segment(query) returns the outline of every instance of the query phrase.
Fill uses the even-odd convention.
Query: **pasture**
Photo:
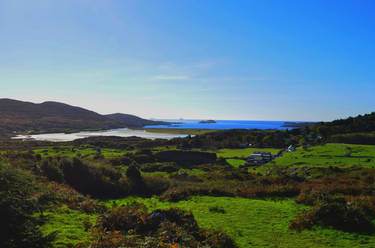
[[[365,145],[334,144],[327,144],[322,146],[315,146],[305,149],[299,148],[294,152],[285,153],[280,157],[277,158],[268,165],[289,166],[301,166],[324,167],[332,166],[341,167],[361,166],[362,167],[375,167],[375,146]]]
[[[150,209],[155,209],[177,207],[191,211],[200,226],[206,228],[220,229],[232,236],[241,248],[254,247],[312,247],[316,248],[335,247],[339,248],[346,247],[372,247],[371,245],[375,243],[375,236],[372,235],[348,233],[332,229],[326,229],[318,227],[311,230],[305,230],[299,233],[288,228],[291,220],[299,213],[306,209],[306,206],[295,204],[292,199],[283,199],[279,200],[271,199],[251,199],[224,197],[196,196],[186,201],[181,201],[176,203],[164,202],[159,201],[156,197],[151,198],[129,197],[122,199],[105,201],[105,204],[109,207],[113,205],[131,204],[133,202],[140,202],[146,205]]]

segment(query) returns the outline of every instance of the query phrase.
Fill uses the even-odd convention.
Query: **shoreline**
[[[181,137],[182,138],[187,136],[189,134],[179,133],[171,133],[163,132],[165,133],[157,132],[150,132],[140,129],[136,129],[121,128],[117,129],[113,129],[97,131],[84,131],[72,133],[52,133],[30,134],[32,133],[26,134],[19,134],[10,138],[13,140],[36,141],[66,142],[84,138],[99,136],[109,136],[128,137],[132,137],[134,136],[147,139],[168,139],[177,138]]]

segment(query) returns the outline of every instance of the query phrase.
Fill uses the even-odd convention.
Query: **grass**
[[[97,153],[97,149],[90,147],[80,147],[66,146],[62,146],[54,147],[53,146],[49,147],[41,148],[33,150],[36,154],[40,154],[43,157],[50,157],[54,156],[69,157],[79,156],[86,158],[90,158],[94,157]],[[125,151],[121,150],[105,148],[101,148],[100,151],[102,155],[106,158],[113,158],[117,157],[122,156],[129,152],[130,151]]]
[[[242,159],[226,159],[227,162],[234,167],[238,168],[240,166],[246,163],[246,161]]]
[[[349,167],[355,165],[359,165],[363,167],[371,167],[375,166],[375,146],[365,145],[332,144],[327,144],[322,146],[317,146],[311,147],[306,150],[299,148],[295,152],[289,153],[285,153],[280,157],[274,160],[274,165],[287,166],[310,166],[325,167],[330,166],[345,167]]]
[[[191,211],[201,227],[208,228],[221,229],[233,237],[239,246],[243,248],[248,247],[317,247],[315,248],[335,247],[339,248],[346,247],[372,247],[375,242],[375,236],[373,235],[347,233],[331,229],[317,228],[313,230],[308,230],[298,233],[289,229],[289,224],[296,214],[307,207],[295,204],[292,199],[276,200],[267,200],[221,197],[198,196],[186,201],[181,201],[177,203],[161,202],[156,198],[141,198],[129,197],[124,199],[105,202],[108,206],[126,204],[135,201],[144,203],[150,209],[176,207]],[[222,211],[209,211],[214,208],[224,210]]]
[[[95,222],[98,215],[93,215],[85,214],[75,210],[72,210],[65,206],[62,207],[53,211],[43,213],[48,217],[48,222],[41,226],[41,231],[46,235],[57,231],[57,235],[55,240],[52,245],[57,248],[75,247],[79,243],[84,243],[89,241],[90,237],[89,233],[85,229],[83,223],[84,220],[89,220],[93,225]]]

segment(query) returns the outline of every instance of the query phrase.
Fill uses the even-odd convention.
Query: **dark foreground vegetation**
[[[326,124],[322,123],[302,129],[280,131],[238,130],[220,131],[181,139],[165,140],[147,140],[139,138],[96,137],[61,143],[3,140],[0,144],[0,207],[1,227],[0,247],[180,247],[253,247],[294,247],[298,247],[305,242],[310,242],[308,247],[327,247],[319,242],[333,232],[337,240],[325,241],[334,247],[371,247],[375,231],[375,146],[343,145],[325,143],[349,137],[348,143],[368,144],[373,131],[371,125],[366,125],[373,115]],[[288,205],[290,215],[281,218],[268,229],[245,235],[255,222],[260,231],[265,222],[253,214],[250,219],[247,214],[268,205],[267,212],[261,218],[279,214],[275,208],[279,203]],[[237,161],[243,162],[251,152],[258,150],[271,152],[278,156],[275,160],[260,166],[238,166]],[[235,222],[224,222],[229,214],[248,220],[239,230]],[[75,228],[68,229],[68,234],[64,234],[64,224],[74,222]],[[285,152],[290,144],[298,148],[296,152]],[[203,209],[204,214],[188,206],[196,206]],[[354,235],[349,246],[347,242],[347,235]],[[286,229],[276,229],[285,222]],[[307,238],[315,235],[320,238],[311,240]],[[231,201],[243,204],[234,207]],[[247,148],[239,149],[243,144],[247,144]],[[246,209],[252,204],[258,207]],[[359,132],[350,133],[348,128]]]

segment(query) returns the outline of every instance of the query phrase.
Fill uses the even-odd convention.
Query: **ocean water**
[[[180,137],[186,137],[186,134],[168,134],[161,131],[159,133],[149,132],[142,130],[134,130],[126,128],[120,128],[111,130],[73,133],[68,134],[62,133],[52,133],[32,135],[16,135],[13,139],[30,140],[51,141],[54,142],[71,141],[77,139],[95,136],[116,136],[125,137],[136,136],[149,139],[170,139]],[[282,127],[285,122],[283,121],[252,121],[230,120],[217,120],[216,123],[199,123],[201,120],[173,120],[170,119],[161,121],[175,122],[179,122],[179,124],[152,126],[145,126],[149,128],[176,128],[185,129],[183,128],[192,129],[262,129],[287,129],[287,127]]]
[[[149,128],[164,128],[197,129],[291,129],[291,127],[282,127],[287,121],[262,121],[240,120],[216,120],[215,119],[216,123],[198,123],[202,120],[196,120],[174,119],[164,119],[160,121],[175,122],[179,122],[179,124],[166,125],[148,126],[145,127]]]

